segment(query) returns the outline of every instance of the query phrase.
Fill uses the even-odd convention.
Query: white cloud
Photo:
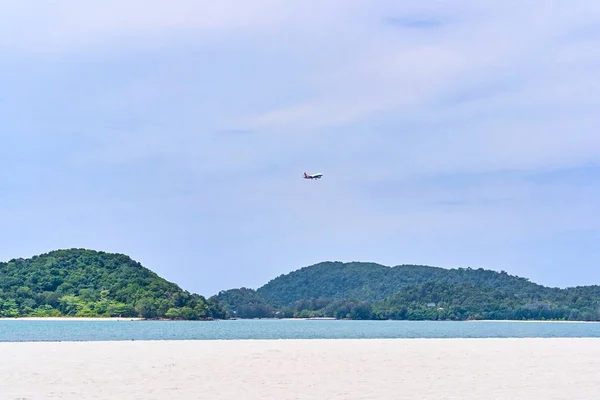
[[[187,30],[193,30],[210,34],[229,30],[242,29],[247,25],[260,26],[269,22],[272,15],[269,11],[274,2],[268,0],[256,1],[251,6],[232,1],[200,2],[188,0],[176,0],[167,2],[159,0],[131,0],[127,1],[109,0],[98,2],[83,2],[75,0],[47,1],[14,1],[9,0],[0,6],[0,21],[4,27],[3,31],[13,35],[4,35],[3,45],[37,51],[67,51],[101,43],[112,43],[158,32],[175,33]]]
[[[14,109],[39,131],[39,151],[31,151],[15,129],[8,144],[20,143],[32,163],[45,169],[65,167],[53,176],[58,182],[68,171],[71,181],[48,183],[44,190],[85,193],[96,202],[91,206],[80,205],[82,214],[102,209],[102,224],[120,226],[123,216],[113,211],[121,205],[133,231],[142,219],[169,235],[180,234],[165,253],[189,240],[189,252],[198,252],[196,239],[205,245],[207,265],[222,262],[223,253],[242,266],[254,256],[257,267],[274,269],[263,260],[284,260],[339,255],[359,258],[384,257],[392,263],[405,261],[404,250],[415,257],[436,252],[442,241],[448,248],[438,259],[454,253],[468,258],[474,240],[497,252],[482,259],[499,256],[498,240],[518,241],[567,229],[598,229],[597,219],[591,218],[599,194],[591,187],[543,186],[516,180],[491,180],[465,186],[451,184],[456,174],[548,170],[593,162],[600,157],[599,125],[600,33],[592,28],[600,13],[596,0],[573,3],[539,0],[488,2],[473,0],[416,2],[404,1],[297,1],[281,0],[200,2],[188,0],[173,1],[33,2],[8,0],[0,3],[0,44],[4,57],[27,54],[40,71],[24,80],[30,82]],[[300,179],[304,169],[326,173],[321,182]],[[323,246],[310,253],[297,243],[318,239]],[[144,252],[147,232],[139,232],[137,250]],[[248,252],[246,256],[229,250],[233,243]],[[447,186],[425,178],[448,177]],[[65,223],[57,212],[50,225]],[[182,265],[193,257],[181,250]],[[249,132],[231,135],[226,129],[240,129]],[[69,207],[85,201],[77,196]],[[90,229],[81,222],[78,233]],[[170,209],[179,216],[164,215]]]
[[[125,43],[140,46],[152,38],[151,45],[158,45],[166,35],[167,39],[173,35],[194,36],[198,39],[213,40],[233,35],[263,34],[270,35],[281,29],[309,31],[311,23],[324,26],[338,19],[339,10],[348,10],[363,2],[335,0],[323,5],[315,1],[293,3],[283,0],[255,0],[244,2],[225,0],[216,2],[185,0],[130,0],[126,1],[108,0],[97,2],[70,0],[52,1],[18,0],[8,0],[0,3],[0,23],[2,36],[0,46],[14,50],[61,54],[76,51],[85,51],[98,46],[105,48]],[[313,12],[314,6],[319,6],[319,12]]]
[[[308,68],[294,77],[305,93],[300,101],[292,102],[274,88],[275,82],[263,82],[276,96],[265,102],[261,114],[249,109],[246,114],[226,114],[218,120],[226,121],[220,128],[260,131],[253,139],[261,149],[244,157],[242,141],[227,142],[237,159],[229,163],[193,163],[199,167],[212,170],[231,165],[241,166],[273,156],[273,137],[283,135],[300,137],[306,141],[321,140],[324,128],[346,126],[350,129],[339,138],[362,147],[345,146],[347,151],[392,154],[399,151],[404,159],[396,162],[402,174],[427,174],[450,170],[459,171],[528,168],[571,164],[596,158],[600,151],[600,143],[593,131],[598,125],[597,110],[600,58],[594,50],[599,38],[588,28],[600,14],[592,0],[567,7],[555,1],[484,3],[467,0],[452,3],[441,1],[419,4],[408,2],[335,1],[326,3],[271,1],[201,3],[185,0],[172,3],[132,1],[91,4],[79,2],[44,3],[36,9],[22,2],[4,3],[4,22],[46,21],[21,30],[25,39],[13,34],[15,44],[29,44],[31,49],[80,50],[85,43],[104,43],[110,47],[137,37],[141,41],[173,33],[219,45],[225,36],[245,48],[259,46],[279,55],[305,61]],[[193,159],[192,143],[206,159],[214,159],[225,142],[210,142],[199,132],[166,133],[168,124],[135,133],[123,132],[122,158],[150,152]],[[113,109],[152,102],[159,104],[164,93],[183,85],[165,64],[160,71],[143,75],[127,86],[101,93],[101,108],[111,103]],[[354,123],[382,119],[401,127],[409,123],[415,130],[400,130],[395,134],[386,131],[387,139],[362,139],[370,134],[349,128]],[[398,176],[398,168],[383,169],[378,163],[361,168],[365,173]],[[187,126],[206,123],[206,117],[195,119],[189,115],[196,110],[191,106],[177,118],[187,118]],[[403,25],[403,20],[433,20],[431,25],[418,29]],[[288,145],[306,149],[311,146],[290,137]],[[426,125],[437,124],[435,132]]]
[[[355,28],[365,36],[354,41],[359,35],[330,37],[339,46],[336,52],[321,54],[328,64],[311,76],[316,94],[313,98],[286,108],[274,108],[244,121],[239,125],[278,133],[313,132],[332,126],[348,126],[350,135],[369,135],[351,130],[351,124],[384,116],[402,125],[402,121],[437,122],[443,126],[435,131],[401,131],[377,149],[390,156],[406,150],[406,158],[398,162],[401,171],[419,173],[430,172],[544,168],[549,166],[562,167],[592,161],[600,155],[600,136],[596,132],[600,122],[596,111],[600,101],[595,90],[600,84],[600,58],[592,46],[600,46],[600,34],[579,35],[599,17],[600,9],[591,1],[578,3],[572,7],[556,2],[511,2],[501,5],[461,2],[452,10],[443,8],[434,15],[442,21],[438,27],[416,31],[359,25]],[[388,169],[376,164],[370,173],[398,175],[403,173],[388,165]],[[455,102],[451,99],[471,86],[472,101]],[[331,41],[313,44],[331,50]],[[402,14],[402,5],[395,10]]]
[[[372,110],[401,108],[413,105],[428,107],[430,100],[444,94],[452,85],[479,80],[492,80],[510,77],[527,79],[552,67],[552,54],[570,49],[573,43],[561,43],[559,39],[580,23],[591,23],[595,18],[580,7],[578,14],[572,10],[565,15],[560,8],[551,11],[541,3],[527,3],[519,13],[514,12],[514,2],[509,2],[512,7],[495,7],[484,13],[464,13],[471,18],[450,23],[430,32],[408,33],[400,29],[357,25],[353,36],[337,35],[313,44],[317,48],[322,47],[325,51],[320,55],[330,63],[320,69],[313,78],[313,84],[321,90],[314,100],[285,109],[270,110],[251,121],[266,128],[302,124],[309,127],[322,125],[348,123],[354,114],[353,120],[361,120]],[[443,20],[452,18],[453,13],[446,11],[436,16]],[[550,76],[550,82],[539,82],[537,89],[548,83],[557,84],[557,76]],[[325,52],[332,48],[331,41],[338,45],[332,55]],[[463,12],[468,10],[463,1],[457,8]],[[531,23],[529,15],[537,15],[535,23]],[[372,24],[380,24],[381,20],[374,20]],[[563,66],[563,73],[570,70]],[[563,60],[569,54],[562,54]]]

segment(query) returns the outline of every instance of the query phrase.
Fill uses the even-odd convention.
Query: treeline
[[[256,291],[283,306],[293,306],[297,300],[312,298],[325,298],[335,300],[354,298],[374,304],[398,293],[401,289],[418,285],[428,282],[440,282],[450,284],[458,284],[467,283],[486,288],[499,290],[523,298],[550,299],[560,294],[561,289],[544,287],[521,277],[511,275],[503,271],[499,272],[489,270],[468,268],[444,269],[436,267],[413,265],[404,265],[389,267],[373,263],[352,262],[348,263],[336,262],[323,262],[282,275],[272,280]]]
[[[14,259],[6,263],[0,263],[0,317],[56,317],[60,316],[83,317],[128,317],[181,319],[190,320],[228,318],[227,314],[214,298],[208,300],[201,295],[192,294],[165,280],[125,255],[100,252],[82,249],[56,251],[27,259]]]
[[[329,262],[313,265],[276,278],[257,290],[246,288],[227,290],[209,298],[183,290],[175,284],[167,281],[125,255],[77,249],[55,251],[28,259],[16,259],[0,264],[0,317],[53,316],[92,317],[140,317],[150,319],[171,319],[196,320],[238,318],[298,318],[321,317],[342,319],[449,320],[473,320],[480,319],[503,320],[600,320],[600,286],[587,286],[563,289],[545,287],[506,273],[472,268],[444,269],[433,267],[408,265],[389,267],[371,263],[351,263]]]
[[[341,319],[410,320],[573,320],[595,321],[600,320],[600,286],[588,286],[563,289],[545,287],[505,273],[479,269],[464,268],[449,270],[423,266],[404,266],[391,268],[369,263],[322,263],[293,272],[275,279],[256,291],[249,289],[236,289],[220,292],[217,298],[226,308],[230,315],[242,318],[297,318],[324,317]]]
[[[242,288],[222,291],[211,299],[213,299],[220,304],[230,317],[237,318],[273,318],[277,316],[283,315],[282,311],[272,304],[272,301],[254,290],[243,287]],[[285,314],[291,317],[294,312]]]
[[[240,313],[236,313],[236,306],[229,305],[229,313],[240,318],[308,318],[323,317],[341,319],[374,320],[449,320],[457,321],[490,319],[488,320],[569,320],[600,321],[600,299],[596,297],[586,299],[574,293],[561,300],[530,301],[507,294],[499,290],[492,290],[469,284],[448,284],[440,282],[427,282],[422,284],[405,288],[397,294],[379,302],[371,303],[357,299],[335,300],[324,298],[312,298],[297,301],[294,307],[278,307],[265,303],[239,304]],[[230,296],[236,289],[222,293],[218,296]]]

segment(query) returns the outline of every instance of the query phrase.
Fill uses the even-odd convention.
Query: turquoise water
[[[544,338],[567,337],[589,337],[600,338],[600,323],[508,322],[459,322],[425,321],[358,321],[336,320],[241,320],[204,322],[194,321],[52,321],[0,320],[0,342],[43,341],[118,341],[141,340],[209,340],[256,339],[311,339],[315,338],[330,339],[353,338],[520,338],[527,337]]]

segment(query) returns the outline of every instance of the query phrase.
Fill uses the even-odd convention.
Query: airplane
[[[307,175],[306,171],[305,173],[304,171],[304,179],[319,179],[324,175],[320,173],[317,174]]]

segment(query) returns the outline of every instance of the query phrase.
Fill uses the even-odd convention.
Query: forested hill
[[[37,316],[116,317],[170,318],[175,319],[192,319],[225,318],[226,315],[214,298],[207,300],[202,296],[185,291],[175,284],[167,281],[127,256],[82,249],[59,250],[27,259],[14,259],[8,262],[0,263],[0,317]]]
[[[374,302],[381,301],[395,294],[402,288],[429,282],[439,282],[449,284],[460,284],[467,283],[492,289],[498,289],[510,294],[517,294],[521,297],[546,299],[558,290],[530,282],[528,279],[510,275],[505,272],[469,268],[449,269],[428,266],[404,265],[389,267],[374,263],[352,262],[348,263],[336,262],[323,262],[277,277],[256,291],[282,306],[293,306],[297,300],[312,298],[326,298],[334,300],[353,298],[361,301]]]
[[[245,289],[235,289],[223,291],[216,296],[232,316],[244,318],[269,317],[325,317],[359,319],[457,320],[480,319],[517,319],[600,320],[600,286],[587,286],[563,289],[546,287],[532,282],[525,278],[510,275],[505,272],[466,268],[448,269],[427,266],[405,265],[390,267],[372,263],[361,263],[323,262],[277,277],[257,290]]]
[[[523,278],[489,270],[465,268],[453,269],[413,265],[389,267],[372,263],[350,262],[326,262],[306,267],[278,277],[256,290],[245,288],[223,291],[209,299],[197,294],[193,294],[166,280],[125,255],[81,249],[55,251],[27,259],[15,259],[0,264],[0,317],[48,316],[99,317],[134,317],[196,320],[200,319],[286,317],[325,317],[361,319],[456,320],[479,319],[529,319],[600,320],[600,286],[587,286],[563,289],[545,287]]]

